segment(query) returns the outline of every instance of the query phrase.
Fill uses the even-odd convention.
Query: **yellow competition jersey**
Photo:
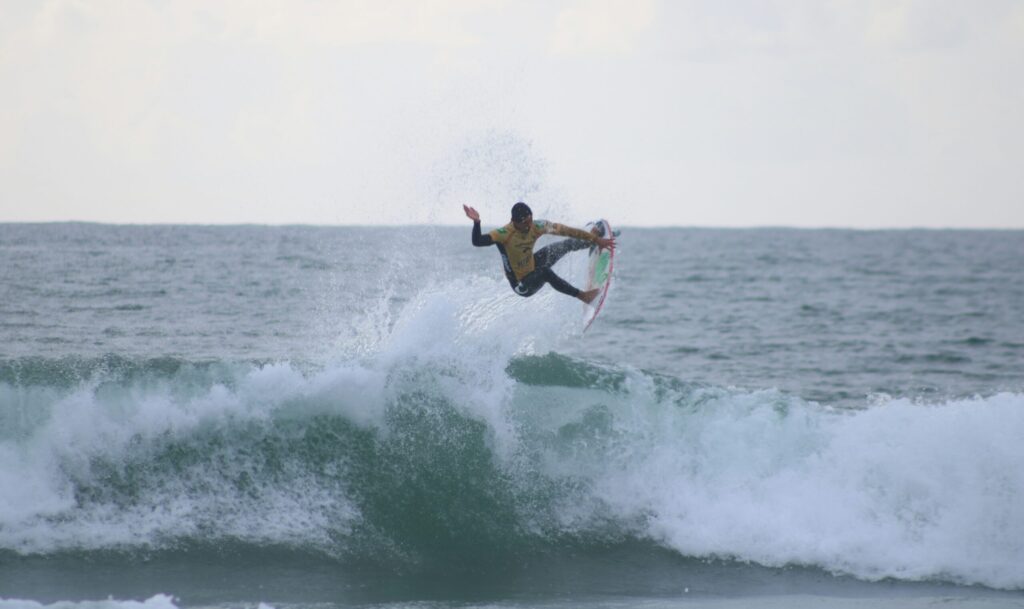
[[[528,231],[520,232],[510,223],[489,233],[492,240],[504,247],[507,260],[516,279],[520,281],[535,268],[533,249],[536,242],[542,235],[551,234],[582,239],[593,242],[596,238],[592,233],[544,220],[535,220]]]

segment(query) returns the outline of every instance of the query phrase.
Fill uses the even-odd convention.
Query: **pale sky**
[[[526,199],[538,216],[578,224],[601,215],[620,225],[858,227],[1024,227],[1024,0],[520,0],[374,1],[0,0],[0,221],[90,221],[123,223],[466,224],[460,204],[474,204],[488,226],[506,222],[510,204]]]

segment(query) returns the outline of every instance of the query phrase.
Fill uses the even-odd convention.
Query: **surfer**
[[[585,303],[591,303],[599,292],[599,288],[583,291],[576,288],[555,274],[551,267],[568,252],[589,248],[593,243],[602,248],[615,249],[614,235],[610,238],[603,238],[597,226],[590,232],[543,220],[533,220],[532,211],[524,202],[517,202],[511,209],[511,222],[485,235],[481,234],[480,215],[473,207],[463,205],[465,215],[473,221],[472,244],[479,247],[496,245],[501,256],[505,274],[513,290],[521,296],[528,297],[536,293],[547,283],[560,292],[577,298]],[[538,238],[547,233],[571,238],[544,247],[534,253],[533,248]]]

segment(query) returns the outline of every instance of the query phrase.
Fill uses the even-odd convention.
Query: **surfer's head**
[[[532,219],[532,211],[528,205],[523,202],[518,202],[511,208],[511,221],[520,229],[528,228],[529,224]]]

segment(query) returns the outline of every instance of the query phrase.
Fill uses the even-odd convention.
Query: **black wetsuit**
[[[588,248],[592,245],[591,241],[581,238],[570,238],[544,247],[532,254],[532,259],[525,258],[537,238],[544,234],[567,235],[573,237],[583,236],[591,237],[590,233],[539,220],[533,224],[528,232],[511,233],[516,229],[510,225],[483,235],[478,221],[473,224],[472,245],[481,247],[492,245],[496,245],[502,258],[505,274],[513,290],[521,296],[528,297],[536,293],[547,283],[559,292],[575,297],[579,295],[580,291],[554,273],[551,267],[567,253]],[[519,248],[516,258],[517,265],[513,265],[506,246],[511,238],[518,238],[519,243],[513,246]],[[498,241],[505,236],[505,242]]]

